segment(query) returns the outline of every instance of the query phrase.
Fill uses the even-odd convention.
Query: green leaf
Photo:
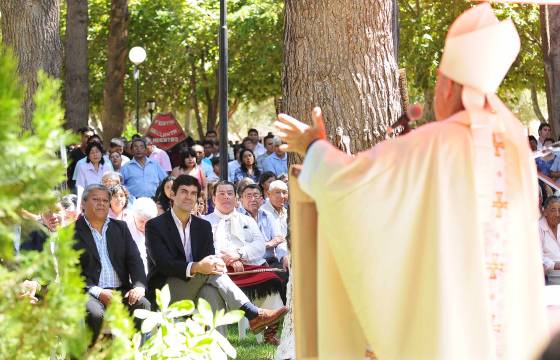
[[[201,315],[203,323],[208,326],[212,327],[214,325],[213,316],[212,310],[210,304],[204,299],[199,297],[197,309],[199,314]]]
[[[147,318],[154,313],[148,310],[142,309],[137,309],[133,311],[133,316],[140,319],[145,319]]]
[[[214,334],[214,338],[218,343],[220,347],[227,355],[228,356],[232,358],[236,358],[237,354],[236,350],[223,335],[222,336],[219,332],[215,331]]]
[[[216,327],[219,326],[233,324],[238,322],[243,318],[245,314],[244,311],[240,310],[232,310],[234,311],[230,311],[218,319],[216,321]]]
[[[152,331],[154,327],[160,324],[161,324],[162,320],[161,314],[157,313],[153,314],[155,315],[151,315],[145,319],[142,323],[141,330],[142,333],[147,333]]]
[[[188,300],[183,300],[173,303],[170,307],[169,305],[169,310],[179,310],[186,311],[190,312],[187,315],[195,311],[195,306],[193,301],[186,299]]]
[[[167,284],[160,290],[156,289],[156,301],[159,307],[162,311],[166,311],[169,305],[170,301],[170,292],[169,287]]]

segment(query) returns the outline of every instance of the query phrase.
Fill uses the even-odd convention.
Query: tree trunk
[[[68,128],[77,129],[88,125],[89,107],[89,93],[87,44],[88,22],[88,0],[67,0],[66,34],[65,39],[65,76],[64,76],[66,124]]]
[[[328,0],[318,2],[314,0],[285,0],[284,66],[282,76],[283,98],[282,110],[287,113],[307,123],[311,122],[311,111],[314,106],[321,106],[325,118],[328,135],[333,138],[336,127],[342,127],[351,140],[351,152],[356,153],[385,138],[386,128],[397,119],[401,112],[397,66],[395,57],[392,25],[394,0],[350,0],[346,1]],[[371,136],[364,136],[368,131]]]
[[[40,1],[20,0],[0,0],[0,20],[3,44],[12,49],[18,62],[18,72],[26,89],[23,107],[22,129],[31,129],[31,123],[34,106],[33,97],[38,85],[37,76],[37,71],[41,69],[47,74],[56,78],[60,77],[62,62],[62,45],[60,37],[60,0],[44,0]]]
[[[553,133],[556,135],[560,134],[560,7],[556,6],[541,6],[540,12],[543,60],[544,60],[544,70],[548,110],[548,121],[552,128]]]
[[[107,55],[107,66],[103,97],[104,108],[102,120],[103,130],[103,137],[106,144],[111,138],[119,136],[122,133],[126,116],[124,108],[124,81],[126,70],[126,62],[128,47],[128,0],[112,0],[111,5]]]
[[[531,88],[531,100],[534,112],[537,117],[541,123],[546,122],[548,122],[547,121],[542,112],[538,101],[538,94],[537,89],[535,85],[534,84]]]

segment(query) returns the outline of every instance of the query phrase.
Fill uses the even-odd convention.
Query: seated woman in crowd
[[[108,216],[113,219],[125,221],[128,216],[128,212],[127,208],[129,201],[129,194],[128,189],[124,186],[119,184],[110,188],[111,198],[110,207]]]
[[[158,210],[155,202],[151,198],[141,197],[142,198],[137,198],[133,205],[130,213],[126,220],[127,225],[133,239],[137,246],[144,265],[146,275],[148,272],[148,266],[145,239],[145,226],[148,220],[150,220],[158,215]]]
[[[196,157],[196,152],[191,148],[186,148],[181,153],[181,158],[180,165],[174,168],[171,174],[172,176],[177,177],[180,175],[190,175],[196,178],[201,186],[203,192],[206,192],[207,182],[202,167],[197,164]]]
[[[102,177],[105,173],[113,170],[111,164],[105,161],[103,156],[104,150],[101,144],[97,142],[92,142],[87,145],[86,152],[86,162],[79,166],[76,183],[78,200],[78,208],[80,208],[81,196],[84,190],[88,185],[95,184],[102,184]]]
[[[207,209],[208,209],[207,203],[206,196],[205,194],[201,193],[199,197],[197,199],[197,206],[193,209],[192,214],[198,217],[202,217],[208,213]]]
[[[256,160],[253,152],[249,149],[242,149],[239,155],[240,162],[241,164],[239,168],[235,170],[234,177],[234,183],[238,182],[244,178],[249,178],[255,182],[257,182],[260,176],[261,172],[258,168],[256,164]]]
[[[157,205],[158,215],[162,214],[170,209],[172,205],[171,193],[173,184],[175,177],[173,176],[167,176],[161,183],[158,187],[155,194],[155,201]]]
[[[122,164],[122,156],[120,152],[116,151],[111,151],[109,154],[109,158],[112,164],[114,171],[119,172],[121,172],[120,171]]]

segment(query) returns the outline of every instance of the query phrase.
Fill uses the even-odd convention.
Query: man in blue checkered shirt
[[[125,222],[108,218],[111,195],[105,186],[98,184],[87,186],[82,196],[83,213],[76,222],[74,236],[76,241],[75,248],[84,250],[80,256],[80,262],[89,298],[86,306],[87,310],[87,323],[93,330],[94,341],[100,332],[105,308],[111,301],[115,292],[120,292],[123,297],[123,301],[129,308],[131,312],[136,309],[150,309],[150,303],[145,297],[147,282],[143,263],[138,249],[131,235]]]

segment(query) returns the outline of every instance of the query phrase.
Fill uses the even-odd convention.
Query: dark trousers
[[[86,320],[88,325],[93,332],[92,343],[93,344],[99,335],[102,328],[103,318],[105,310],[105,305],[99,300],[90,294],[86,306]],[[128,308],[131,315],[135,309],[142,309],[149,310],[151,309],[150,302],[144,297],[140,298],[135,304],[129,306],[127,299],[123,298],[126,291],[122,291],[123,302]],[[135,318],[134,320],[136,329],[140,329],[142,320]]]
[[[289,278],[289,274],[286,270],[286,272],[280,272],[275,274],[282,280],[282,285],[280,293],[280,296],[284,305],[286,305],[287,299],[286,300],[287,285]],[[270,267],[281,269],[284,269],[283,264],[278,261],[276,257],[270,257],[272,258],[267,258],[265,259],[267,263]]]

